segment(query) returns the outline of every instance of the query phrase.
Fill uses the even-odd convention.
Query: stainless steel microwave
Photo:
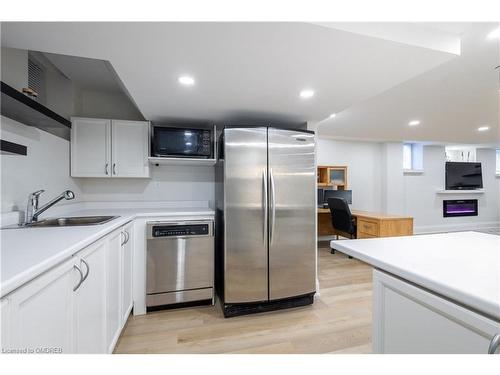
[[[196,158],[210,159],[214,157],[213,153],[214,148],[213,145],[214,139],[212,130],[208,129],[178,128],[153,125],[151,137],[152,147],[152,156],[157,157]]]

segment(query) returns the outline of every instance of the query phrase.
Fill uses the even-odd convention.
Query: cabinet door
[[[111,177],[111,121],[103,119],[72,118],[71,141],[71,177]]]
[[[139,121],[112,120],[112,177],[149,177],[149,164],[148,160],[149,152],[149,122]]]
[[[107,351],[110,352],[113,350],[119,335],[121,327],[121,313],[120,309],[121,305],[121,286],[120,257],[124,236],[121,230],[118,230],[109,235],[107,240],[106,273],[106,341]]]
[[[100,241],[83,251],[81,255],[75,257],[75,264],[81,269],[85,276],[85,280],[75,292],[75,307],[76,317],[75,321],[76,343],[76,349],[77,353],[106,353],[106,289],[102,286],[106,285],[106,241]]]
[[[6,349],[10,348],[10,332],[11,318],[9,309],[10,307],[10,302],[8,296],[0,300],[0,316],[1,320],[0,337],[0,349]]]
[[[132,276],[133,254],[133,224],[128,224],[123,231],[125,235],[125,242],[122,247],[121,262],[122,268],[121,272],[122,300],[122,305],[121,309],[122,317],[122,326],[125,324],[130,313],[133,304],[132,293]]]
[[[487,354],[491,339],[500,332],[500,322],[492,320],[453,302],[378,270],[373,270],[373,348],[375,353],[440,354],[476,353],[481,354]]]
[[[13,293],[10,297],[10,314],[11,318],[10,331],[10,348],[36,353],[45,350],[55,350],[55,352],[74,353],[73,336],[74,313],[73,304],[73,288],[80,279],[80,274],[73,269],[74,263],[71,259],[29,283]]]

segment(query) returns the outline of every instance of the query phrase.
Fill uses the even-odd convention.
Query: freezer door
[[[274,129],[270,128],[268,132],[269,176],[269,281],[270,299],[274,300],[307,294],[315,291],[316,269],[316,199],[315,141],[313,134]]]
[[[255,302],[268,300],[268,265],[267,196],[267,128],[231,128],[224,131],[224,212],[225,216],[224,225],[225,250],[224,255],[224,299],[226,304]]]

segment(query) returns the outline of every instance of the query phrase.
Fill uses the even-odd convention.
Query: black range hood
[[[3,82],[1,82],[1,115],[29,126],[35,127],[69,141],[70,137],[71,122],[65,118],[61,116]]]

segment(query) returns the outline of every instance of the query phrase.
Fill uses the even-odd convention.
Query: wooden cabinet
[[[445,354],[474,353],[487,354],[491,339],[500,332],[500,323],[442,297],[378,270],[373,270],[373,298],[374,302],[373,311],[373,352],[378,353],[407,353],[418,354],[436,353]]]
[[[134,121],[80,118],[72,118],[71,141],[71,177],[105,177],[112,178],[124,177],[135,178],[149,178],[149,121]]]
[[[106,350],[105,344],[106,312],[106,295],[104,286],[106,282],[106,242],[100,241],[90,246],[75,257],[75,264],[81,271],[84,275],[84,280],[75,292],[74,296],[75,300],[75,313],[76,353],[104,353]]]
[[[118,229],[74,255],[71,259],[50,270],[1,299],[1,348],[7,351],[24,350],[28,353],[43,352],[47,350],[57,353],[111,353],[133,305],[132,290],[133,223]]]
[[[318,187],[334,187],[340,190],[348,190],[347,177],[347,166],[317,166],[317,183]]]
[[[360,239],[364,238],[387,237],[404,236],[413,235],[413,218],[409,217],[372,212],[361,211],[357,210],[351,210],[352,215],[356,222],[357,228],[356,238]],[[336,230],[332,226],[330,209],[318,208],[318,236],[326,236],[337,235],[349,237],[349,235]]]
[[[121,300],[121,313],[122,317],[121,320],[123,326],[125,324],[131,311],[133,304],[133,292],[132,288],[133,282],[132,283],[133,271],[133,222],[124,227],[123,232],[125,238],[124,239],[121,249]]]
[[[28,353],[34,353],[44,350],[52,349],[62,353],[74,353],[74,330],[73,287],[78,284],[79,276],[75,270],[72,258],[24,286],[8,297],[10,301],[9,316],[7,324],[10,330],[10,337],[8,349],[15,350],[24,350]]]

